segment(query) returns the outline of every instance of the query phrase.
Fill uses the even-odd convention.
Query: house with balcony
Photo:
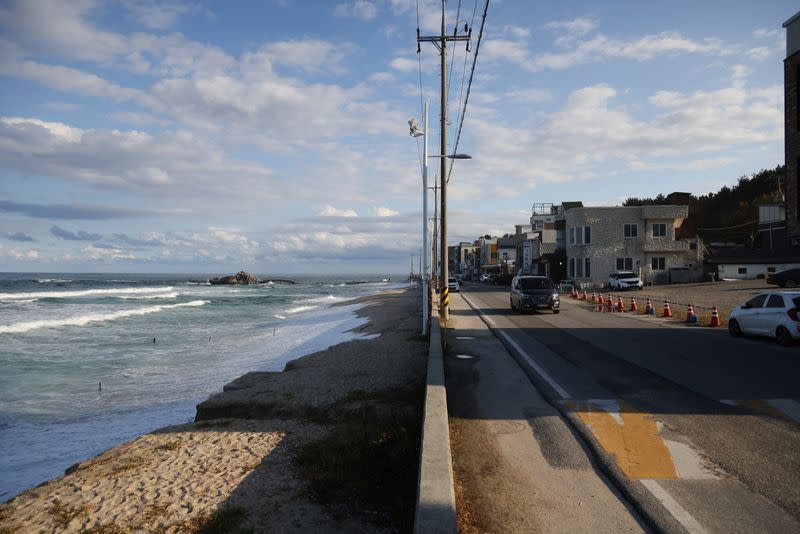
[[[699,238],[676,239],[675,232],[688,216],[688,205],[644,205],[619,207],[573,207],[565,210],[567,276],[579,284],[592,285],[606,284],[611,271],[629,270],[637,273],[645,283],[659,284],[703,280],[703,248]]]

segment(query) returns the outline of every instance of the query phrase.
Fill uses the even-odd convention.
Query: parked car
[[[800,307],[800,292],[770,292],[758,294],[731,312],[728,327],[730,335],[737,338],[745,334],[752,334],[773,337],[782,345],[788,345],[800,337],[800,317],[797,312]]]
[[[460,290],[460,286],[458,280],[454,277],[449,277],[448,280],[448,290],[451,292],[459,292]]]
[[[800,285],[800,269],[789,269],[774,273],[767,274],[766,282],[769,284],[777,285],[781,287],[787,287],[792,288]]]
[[[608,286],[612,289],[624,290],[634,288],[641,290],[643,288],[643,284],[638,275],[631,271],[616,271],[609,274]]]
[[[519,276],[512,279],[510,291],[510,306],[512,310],[517,310],[522,311],[531,309],[535,310],[540,308],[549,309],[555,314],[558,314],[560,310],[560,300],[558,292],[550,278],[543,276]]]

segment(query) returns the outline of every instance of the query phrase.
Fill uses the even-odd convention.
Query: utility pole
[[[447,223],[447,179],[446,165],[448,156],[447,152],[446,135],[447,113],[446,59],[446,42],[451,41],[466,41],[468,51],[471,31],[465,24],[465,31],[469,31],[468,35],[457,35],[457,30],[451,35],[445,35],[445,0],[442,1],[441,34],[437,36],[419,36],[418,28],[418,54],[420,50],[419,42],[432,42],[441,53],[441,116],[440,165],[440,185],[441,193],[440,206],[441,216],[440,251],[440,304],[439,309],[440,319],[446,322],[449,318],[448,306],[449,302],[448,277]]]

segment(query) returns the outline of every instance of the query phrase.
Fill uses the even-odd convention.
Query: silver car
[[[798,313],[800,306],[800,292],[766,292],[755,296],[731,312],[728,327],[730,335],[734,337],[739,337],[745,334],[761,335],[775,338],[782,345],[789,345],[800,338],[800,317]]]

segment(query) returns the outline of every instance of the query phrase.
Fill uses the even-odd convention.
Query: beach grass
[[[89,509],[86,505],[78,506],[73,506],[65,504],[57,499],[50,508],[50,512],[59,525],[66,528],[73,519],[78,519],[86,517],[89,513]]]
[[[386,390],[378,393],[351,392],[347,400],[394,400],[401,398],[414,409],[392,411],[391,417],[381,416],[368,404],[362,410],[334,428],[326,437],[308,444],[300,450],[296,459],[300,472],[309,482],[309,494],[335,515],[366,515],[371,521],[393,527],[399,531],[411,531],[416,495],[416,470],[408,467],[418,465],[418,448],[420,436],[420,419],[422,393],[417,390]]]

